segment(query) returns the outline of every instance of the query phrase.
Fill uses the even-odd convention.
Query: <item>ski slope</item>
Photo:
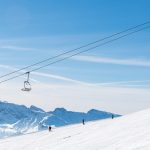
[[[150,109],[132,114],[117,118],[113,119],[107,119],[99,121],[92,122],[86,123],[86,125],[79,124],[56,128],[51,131],[53,132],[43,131],[39,132],[20,136],[13,137],[0,140],[0,150],[150,150]]]

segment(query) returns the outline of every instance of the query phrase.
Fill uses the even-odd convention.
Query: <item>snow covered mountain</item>
[[[56,150],[63,150],[61,149],[68,150],[149,150],[150,148],[150,109],[131,114],[113,119],[106,119],[98,121],[88,122],[83,126],[82,124],[71,125],[63,127],[56,128],[52,128],[52,132],[44,131],[29,134],[21,136],[17,136],[12,138],[2,139],[0,141],[0,149],[3,150],[49,150],[47,149]]]
[[[46,112],[43,110],[34,106],[32,106],[29,108],[23,105],[19,105],[5,102],[0,102],[0,138],[25,133],[33,132],[45,129],[50,125],[58,127],[58,126],[62,126],[72,124],[79,123],[84,119],[86,120],[84,121],[89,121],[103,119],[110,118],[112,115],[112,113],[105,112],[92,109],[86,113],[78,112],[67,111],[66,109],[62,108],[56,108],[54,111]],[[116,118],[120,115],[114,114]]]

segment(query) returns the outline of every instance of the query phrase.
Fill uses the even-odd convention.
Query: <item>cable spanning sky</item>
[[[22,92],[21,89],[26,76],[4,83],[0,85],[0,99],[10,102],[28,105],[26,106],[35,105],[41,107],[46,110],[51,110],[57,107],[65,107],[70,110],[83,111],[93,108],[124,114],[136,111],[150,107],[150,52],[149,48],[150,34],[150,29],[145,30],[117,41],[71,58],[67,60],[32,73],[30,79],[33,90],[29,93]],[[66,0],[58,1],[51,1],[47,0],[43,1],[15,0],[0,0],[0,58],[0,76],[15,70],[42,60],[59,54],[115,33],[150,20],[150,12],[149,8],[150,2],[147,0],[141,1],[132,0],[134,1],[123,1],[118,0],[114,1],[109,0],[79,1],[70,1]]]

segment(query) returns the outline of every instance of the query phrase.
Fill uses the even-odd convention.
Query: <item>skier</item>
[[[51,126],[48,127],[50,133],[51,130]]]
[[[112,114],[112,119],[114,119],[114,114]]]
[[[83,118],[82,123],[84,126],[85,124],[85,120]]]

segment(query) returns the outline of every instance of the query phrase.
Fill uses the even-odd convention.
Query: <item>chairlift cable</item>
[[[0,78],[4,78],[5,77],[21,71],[29,68],[43,63],[53,59],[57,58],[66,54],[68,54],[72,52],[76,51],[89,46],[97,43],[108,39],[121,34],[135,29],[141,27],[145,25],[150,24],[150,21],[146,21],[148,22],[143,23],[127,29],[117,33],[111,35],[95,41],[79,47],[68,51],[57,55],[43,60],[33,64],[27,66],[19,69],[15,71],[13,71],[9,73],[5,74],[1,76],[0,77]]]
[[[80,54],[84,52],[89,51],[98,47],[109,44],[110,43],[125,37],[135,33],[138,32],[139,32],[146,29],[150,28],[150,26],[148,26],[143,28],[142,28],[131,32],[123,35],[121,36],[108,41],[100,44],[96,46],[90,48],[79,52],[66,57],[56,61],[50,63],[37,68],[29,71],[30,73],[41,69],[51,65],[65,60],[72,57]],[[13,77],[0,81],[0,83],[2,83],[13,79],[17,78],[26,74],[27,73],[24,73],[17,75]]]

